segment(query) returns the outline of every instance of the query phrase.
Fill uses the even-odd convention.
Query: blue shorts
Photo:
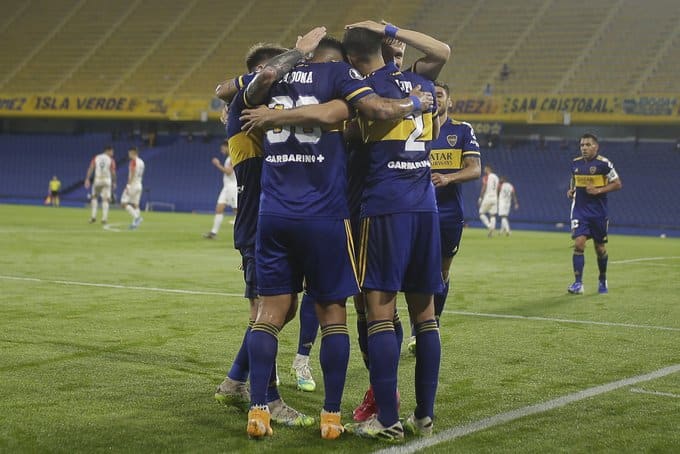
[[[453,217],[440,212],[439,215],[439,221],[441,237],[441,251],[442,257],[446,257],[450,258],[455,256],[458,252],[463,231],[464,225],[464,221],[457,216]]]
[[[592,218],[571,218],[572,238],[574,239],[580,236],[585,236],[593,239],[595,243],[603,244],[608,242],[608,226],[609,220],[605,217],[596,217]]]
[[[255,246],[249,246],[239,249],[242,259],[241,268],[243,272],[245,287],[244,297],[250,299],[254,299],[258,297],[255,256]]]
[[[358,266],[361,285],[362,289],[392,292],[400,291],[417,293],[432,294],[441,292],[443,287],[441,268],[441,251],[438,213],[434,212],[417,212],[413,213],[399,213],[363,218],[361,226],[360,246]]]
[[[257,262],[256,263],[259,294],[265,296],[299,293],[303,288],[303,279],[308,294],[319,303],[343,300],[359,292],[354,259],[354,248],[350,231],[349,221],[341,219],[317,218],[290,218],[268,215],[260,215],[258,223],[256,243]]]

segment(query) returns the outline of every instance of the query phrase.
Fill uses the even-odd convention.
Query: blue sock
[[[250,367],[250,383],[251,405],[267,405],[267,389],[276,358],[278,346],[278,337],[279,329],[273,324],[261,322],[256,322],[252,326],[248,341],[248,347]]]
[[[366,369],[369,369],[368,346],[368,329],[366,316],[365,312],[361,312],[357,311],[357,324],[358,340],[359,346]]]
[[[434,295],[434,300],[435,318],[439,327],[440,321],[440,317],[443,312],[446,300],[448,296],[449,290],[449,280],[447,279],[445,283],[444,288],[442,293],[438,293]]]
[[[603,255],[605,256],[600,257],[599,256],[597,260],[599,271],[599,280],[602,281],[606,280],[607,267],[608,261],[608,254]]]
[[[329,412],[339,412],[345,383],[350,349],[349,332],[346,324],[333,324],[322,327],[321,332],[320,363],[322,369],[325,389],[325,397],[323,409]]]
[[[230,379],[241,382],[246,382],[248,378],[249,370],[248,345],[248,337],[254,322],[250,320],[244,335],[241,346],[237,354],[227,375]]]
[[[400,320],[398,312],[395,310],[394,318],[393,321],[396,337],[398,348],[400,354],[404,335],[403,326]]]
[[[315,301],[305,293],[301,302],[299,318],[300,327],[297,353],[301,355],[308,356],[317,336],[319,324],[315,309]]]
[[[582,278],[584,266],[585,261],[583,253],[574,253],[573,258],[573,266],[575,278],[575,282],[582,282]]]
[[[427,416],[434,418],[434,405],[438,382],[438,378],[441,355],[441,346],[438,327],[435,320],[429,320],[416,325],[416,357],[415,380],[416,407],[415,415],[418,419]]]
[[[399,354],[394,327],[392,320],[379,320],[368,323],[368,348],[370,360],[370,379],[378,409],[378,420],[386,427],[390,426],[398,421],[398,405],[396,397],[397,385],[397,374]]]
[[[280,399],[280,395],[278,391],[278,387],[276,383],[277,379],[276,375],[276,362],[275,360],[270,374],[266,394],[267,392],[267,402],[271,402]]]

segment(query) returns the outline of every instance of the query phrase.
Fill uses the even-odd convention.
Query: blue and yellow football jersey
[[[349,214],[347,204],[347,159],[341,124],[324,131],[320,128],[285,127],[267,130],[265,136],[260,214],[278,215],[292,217],[318,217],[347,218]],[[319,104],[335,99],[343,99],[351,104],[374,92],[357,71],[343,61],[323,63],[303,63],[296,66],[270,89],[269,108],[283,109],[312,104]]]
[[[430,162],[429,157],[433,132],[433,114],[436,110],[435,104],[428,111],[396,120],[367,120],[359,118],[364,142],[369,145],[370,162],[362,199],[361,216],[366,217],[401,212],[418,212],[437,211],[434,188],[431,182]],[[405,98],[416,85],[420,85],[422,90],[431,92],[436,100],[433,83],[412,72],[402,72],[391,62],[369,76],[367,81],[378,95],[388,98]]]
[[[243,123],[239,118],[242,110],[246,108],[243,95],[244,89],[254,77],[254,73],[250,73],[239,77],[234,81],[239,91],[230,104],[226,129],[230,155],[238,186],[238,193],[237,200],[238,210],[234,227],[234,242],[237,249],[254,246],[257,226],[261,188],[262,160],[262,135],[258,133],[247,134],[241,130]]]
[[[582,157],[575,158],[572,163],[572,187],[576,190],[572,201],[571,216],[572,219],[585,219],[599,217],[607,217],[607,194],[591,195],[587,193],[586,188],[591,185],[595,187],[601,187],[605,186],[609,183],[618,179],[618,175],[612,163],[606,158],[598,154],[595,158],[589,161]]]
[[[432,172],[445,174],[454,173],[462,169],[464,159],[468,157],[480,157],[479,145],[472,127],[469,123],[456,121],[449,118],[440,126],[440,133],[437,139],[432,142],[432,147],[430,158]],[[439,212],[462,222],[464,218],[464,210],[460,184],[450,184],[436,189],[436,196]]]

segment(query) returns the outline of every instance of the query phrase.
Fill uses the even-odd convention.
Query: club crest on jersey
[[[447,137],[446,139],[448,144],[452,147],[454,147],[458,140],[458,139],[457,135],[447,135]]]
[[[595,166],[591,166],[589,169],[590,174],[595,174],[597,169],[596,168]]]
[[[359,71],[354,68],[350,68],[349,73],[350,77],[353,79],[359,80],[363,80],[364,78]]]

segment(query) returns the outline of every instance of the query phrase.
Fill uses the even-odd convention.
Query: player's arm
[[[213,157],[211,161],[213,165],[217,168],[223,173],[227,175],[232,175],[233,173],[233,167],[231,164],[223,165],[217,157]]]
[[[433,141],[437,139],[440,133],[440,128],[441,126],[439,117],[436,113],[433,113],[432,124],[433,125],[432,138]]]
[[[512,197],[514,205],[514,209],[516,210],[520,209],[519,208],[518,198],[515,190],[513,189],[512,193]]]
[[[434,99],[431,93],[422,91],[418,84],[410,93],[409,97],[399,99],[383,98],[374,93],[369,94],[357,100],[354,104],[354,106],[364,118],[371,120],[394,120],[402,118],[412,113],[426,111],[432,106]]]
[[[575,188],[575,179],[573,175],[570,177],[569,188],[567,192],[567,196],[569,199],[573,199],[574,198],[576,189]]]
[[[87,190],[90,186],[90,180],[94,171],[95,165],[95,161],[94,157],[91,161],[87,171],[86,176],[84,182],[84,186]]]
[[[435,80],[450,57],[451,51],[450,47],[445,43],[438,40],[430,36],[416,31],[400,28],[384,21],[380,23],[368,20],[346,26],[346,28],[354,28],[356,27],[365,28],[402,42],[420,51],[425,55],[416,61],[413,65],[413,71],[431,80]]]
[[[115,161],[112,160],[110,170],[112,182],[112,188],[114,191],[117,187],[117,170]]]
[[[136,173],[136,161],[132,160],[129,167],[128,181],[127,185],[129,186],[134,180]]]
[[[351,118],[351,111],[349,106],[346,102],[336,99],[322,104],[307,105],[298,107],[291,109],[271,109],[265,106],[260,106],[254,109],[247,109],[243,110],[240,120],[244,122],[242,129],[249,132],[256,128],[268,129],[293,125],[304,127],[322,127],[332,125]]]
[[[224,101],[229,104],[238,91],[238,87],[237,87],[234,79],[232,78],[219,83],[215,90],[215,96],[220,99]]]
[[[248,85],[244,94],[246,103],[250,106],[261,104],[265,101],[268,92],[273,83],[279,80],[295,66],[299,62],[305,59],[305,56],[315,50],[320,40],[326,35],[326,31],[325,27],[316,27],[305,35],[298,38],[295,48],[290,50],[270,59],[264,67]]]
[[[461,183],[474,180],[479,178],[481,174],[481,164],[479,156],[469,156],[463,158],[463,168],[457,172],[448,174],[432,173],[432,181],[435,187],[442,187],[450,184]]]
[[[614,180],[610,181],[607,185],[601,187],[589,186],[586,189],[587,193],[591,195],[600,195],[619,190],[622,188],[622,184],[621,179],[617,176]]]

